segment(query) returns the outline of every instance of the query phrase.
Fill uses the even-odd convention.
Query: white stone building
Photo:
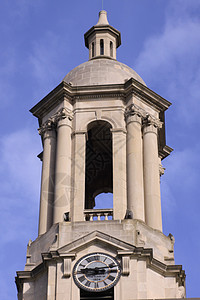
[[[160,190],[160,177],[163,173],[161,162],[172,150],[165,142],[165,112],[170,105],[168,101],[149,89],[139,75],[132,69],[116,60],[116,51],[121,43],[121,33],[108,24],[106,11],[100,11],[98,23],[85,34],[85,44],[89,51],[89,60],[68,73],[59,85],[31,109],[32,114],[38,118],[43,146],[43,152],[40,156],[42,163],[42,171],[39,228],[38,239],[29,242],[27,250],[27,260],[24,271],[18,271],[16,279],[19,300],[58,300],[109,299],[118,300],[180,298],[185,297],[185,273],[180,265],[174,265],[174,239],[172,235],[166,236],[162,233],[162,224]],[[106,201],[102,200],[103,209],[95,209],[95,198],[99,193],[113,193],[113,207],[108,207]]]

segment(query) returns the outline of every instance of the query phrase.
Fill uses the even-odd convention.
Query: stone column
[[[72,129],[71,124],[72,118],[66,110],[62,109],[56,116],[57,122],[57,144],[56,161],[55,184],[54,210],[53,219],[53,223],[62,222],[64,219],[64,213],[70,213],[71,188],[71,133]]]
[[[162,128],[162,123],[158,120],[155,119],[149,116],[144,120],[143,133],[143,140],[144,162],[144,184],[145,206],[145,218],[147,225],[155,229],[162,231],[162,220],[161,209],[160,188],[160,177],[159,170],[158,147],[158,138],[157,136],[158,132],[158,128]]]
[[[43,158],[42,169],[41,186],[40,205],[39,228],[39,236],[49,230],[52,225],[53,221],[53,208],[54,186],[55,163],[56,143],[56,134],[53,122],[49,121],[43,125],[39,130],[39,134],[43,136]]]
[[[127,161],[127,207],[129,211],[132,211],[134,219],[139,219],[145,222],[144,203],[144,195],[143,172],[143,158],[142,135],[142,118],[144,113],[139,109],[133,105],[126,111],[127,133],[127,141],[126,139],[127,147],[127,155],[126,153]]]

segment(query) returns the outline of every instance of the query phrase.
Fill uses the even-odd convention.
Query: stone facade
[[[17,272],[16,282],[18,290],[18,300],[31,300],[42,299],[55,300],[77,300],[82,299],[80,288],[74,282],[72,272],[77,260],[89,253],[104,253],[116,258],[121,267],[121,278],[114,288],[113,300],[177,298],[185,297],[185,273],[179,265],[174,264],[174,239],[172,235],[166,236],[162,233],[162,225],[160,191],[160,177],[163,173],[161,162],[172,150],[165,142],[165,133],[164,114],[171,103],[148,88],[138,74],[128,67],[116,61],[116,49],[121,43],[121,33],[109,25],[105,11],[101,11],[98,23],[85,34],[85,42],[89,50],[89,61],[72,70],[55,89],[31,109],[34,116],[38,118],[40,126],[39,130],[43,143],[43,152],[40,156],[42,160],[42,173],[39,226],[39,234],[37,240],[29,242],[27,250],[27,261],[24,271]],[[103,192],[113,192],[113,208],[95,209],[95,196]],[[93,169],[89,169],[92,163]]]

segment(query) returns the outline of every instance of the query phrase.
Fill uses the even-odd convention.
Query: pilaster
[[[79,221],[83,221],[84,219],[85,193],[85,158],[86,136],[86,131],[77,131],[73,133],[73,159],[72,163],[73,173],[73,190],[72,217],[72,221],[74,222]]]

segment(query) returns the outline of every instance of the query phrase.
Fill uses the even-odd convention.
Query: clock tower
[[[167,237],[162,231],[162,223],[160,189],[160,177],[164,174],[161,162],[172,150],[165,142],[165,111],[172,104],[148,88],[142,78],[132,69],[116,59],[117,48],[121,45],[121,33],[109,24],[106,11],[100,11],[98,23],[85,33],[85,45],[89,50],[89,60],[69,72],[58,86],[31,109],[31,113],[38,118],[40,134],[44,150],[39,156],[42,162],[39,231],[37,239],[28,243],[25,270],[17,272],[16,282],[18,291],[18,300],[61,300],[106,299],[119,300],[177,298],[185,298],[185,273],[180,265],[176,265],[174,259],[174,238],[170,233]]]

